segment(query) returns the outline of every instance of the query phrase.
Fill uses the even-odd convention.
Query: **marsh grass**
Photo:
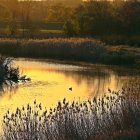
[[[134,140],[138,140],[140,136],[140,87],[139,80],[131,83],[129,85],[117,92],[109,90],[109,95],[107,96],[96,98],[83,102],[78,101],[68,102],[64,98],[62,102],[58,102],[58,105],[54,108],[44,109],[41,104],[37,104],[36,99],[32,107],[31,105],[23,106],[21,109],[17,108],[15,113],[7,112],[3,118],[3,128],[4,134],[3,138],[7,140],[94,140],[116,140],[120,139],[127,140],[129,139]]]
[[[73,38],[67,39],[57,38],[55,39],[45,39],[39,40],[39,39],[19,40],[11,40],[7,39],[3,40],[4,39],[0,40],[0,52],[3,54],[18,57],[22,57],[49,58],[53,58],[71,60],[77,60],[94,61],[98,60],[100,57],[100,55],[104,53],[106,49],[103,46],[105,45],[101,42],[96,40],[91,39]]]
[[[129,36],[123,35],[106,35],[104,36],[97,36],[96,38],[101,40],[107,44],[112,45],[129,45],[135,47],[140,47],[140,36],[138,35]]]
[[[19,57],[40,58],[56,59],[63,60],[78,61],[82,61],[96,63],[108,64],[123,65],[134,65],[136,64],[136,60],[140,59],[139,55],[136,55],[132,53],[124,52],[123,53],[119,52],[111,52],[107,50],[104,43],[94,39],[88,38],[55,38],[51,39],[31,39],[27,40],[13,39],[0,39],[0,53],[9,56]]]

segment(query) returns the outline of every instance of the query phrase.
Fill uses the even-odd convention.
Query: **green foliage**
[[[64,30],[66,34],[68,37],[75,36],[78,32],[78,28],[75,23],[72,22],[74,21],[68,20],[67,20],[64,25]]]
[[[18,28],[17,24],[16,19],[10,19],[8,23],[7,31],[8,35],[12,36],[16,34],[17,30],[17,26]]]
[[[47,14],[45,19],[46,21],[50,21],[53,22],[51,21],[56,22],[63,22],[67,19],[69,18],[72,13],[72,8],[65,6],[61,3],[56,3],[58,4],[54,4],[48,8],[48,16]]]
[[[140,35],[139,24],[140,26],[140,2],[138,1],[121,1],[120,3],[115,1],[114,2],[108,1],[87,1],[89,2],[85,2],[77,8],[75,10],[74,15],[71,20],[74,22],[78,23],[79,29],[80,31],[78,35],[91,36],[98,36],[115,34],[130,35]],[[75,26],[74,24],[71,25]],[[68,33],[68,32],[69,31],[65,32]]]
[[[52,37],[52,35],[45,33],[48,35],[41,34],[40,30],[63,30],[63,26],[65,33],[68,37],[73,36],[77,36],[81,37],[82,36],[90,37],[92,36],[102,38],[102,36],[125,36],[125,42],[122,37],[118,42],[118,38],[114,38],[114,43],[120,42],[120,44],[126,44],[127,41],[128,44],[139,45],[139,39],[132,39],[132,41],[126,38],[133,38],[133,36],[140,36],[140,27],[139,29],[140,21],[140,1],[136,0],[132,1],[121,1],[123,0],[115,1],[108,1],[104,0],[98,1],[87,1],[81,2],[81,0],[76,1],[74,0],[60,0],[59,2],[53,1],[32,1],[28,0],[24,1],[12,0],[13,1],[8,0],[0,1],[0,20],[1,20],[0,24],[1,36],[3,35],[5,38],[5,31],[2,31],[8,26],[8,35],[18,35],[15,37],[34,37],[38,32],[42,38],[48,37]],[[22,29],[23,34],[17,32],[18,29]],[[56,33],[56,37],[60,36]],[[74,4],[76,6],[70,6]]]
[[[135,35],[139,34],[140,36],[140,30],[139,26],[140,24],[140,1],[134,0],[136,1],[129,1],[122,3],[122,5],[116,8],[118,10],[116,10],[118,14],[118,17],[122,25],[124,34],[130,35],[133,34],[137,34]]]
[[[10,12],[7,7],[1,4],[0,5],[0,20],[5,20],[9,18],[10,14]]]

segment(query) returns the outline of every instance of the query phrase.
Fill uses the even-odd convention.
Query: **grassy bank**
[[[51,39],[35,39],[23,40],[17,39],[19,40],[13,39],[0,39],[0,53],[4,55],[12,56],[17,57],[22,57],[39,58],[43,58],[58,59],[63,60],[82,61],[96,63],[106,64],[123,65],[129,65],[134,66],[139,65],[140,58],[139,49],[138,47],[136,51],[135,51],[127,49],[127,52],[123,49],[119,49],[115,51],[111,51],[104,43],[94,39],[86,38],[55,38]],[[121,46],[117,47],[120,48],[120,47]]]
[[[103,35],[105,36],[101,35],[103,36],[96,36],[96,38],[101,40],[107,44],[110,45],[128,45],[136,47],[140,47],[140,35],[133,35],[129,36],[125,35]]]
[[[37,104],[35,100],[33,106],[29,105],[23,106],[21,109],[17,108],[14,114],[9,111],[5,114],[3,121],[4,138],[10,140],[15,140],[28,139],[32,140],[36,139],[45,140],[109,140],[107,139],[114,140],[138,140],[140,136],[140,85],[139,83],[140,81],[135,79],[135,81],[131,81],[128,85],[117,92],[109,90],[109,95],[104,97],[96,98],[83,102],[78,101],[74,101],[70,104],[65,98],[62,102],[58,102],[58,104],[55,108],[47,110],[42,107],[41,103]]]
[[[0,38],[14,38],[12,39],[16,38],[20,39],[24,38],[28,39],[30,38],[34,39],[39,38],[37,39],[52,38],[59,38],[57,37],[62,38],[66,37],[65,36],[65,34],[63,30],[53,30],[55,29],[51,30],[49,29],[47,30],[43,29],[39,30],[35,30],[31,31],[28,29],[24,29],[24,33],[22,29],[18,29],[16,32],[16,34],[12,35],[9,33],[8,33],[6,29],[4,30],[0,29]]]

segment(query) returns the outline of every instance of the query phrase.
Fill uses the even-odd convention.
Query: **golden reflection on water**
[[[70,65],[58,64],[48,62],[31,60],[31,61],[22,60],[18,60],[15,62],[17,66],[19,66],[22,71],[23,74],[25,74],[32,79],[31,82],[23,83],[19,84],[17,88],[16,88],[11,91],[7,91],[0,96],[0,123],[2,119],[2,117],[8,109],[14,112],[16,108],[29,103],[32,104],[35,99],[36,99],[38,103],[43,103],[41,104],[47,108],[49,108],[55,106],[60,99],[61,101],[64,97],[65,98],[70,101],[75,100],[79,100],[81,101],[86,100],[95,96],[99,96],[102,95],[107,92],[107,89],[110,88],[115,90],[119,89],[122,85],[122,84],[125,79],[125,77],[119,77],[112,71],[107,70],[100,67],[94,68],[88,68],[80,66],[74,66]],[[72,91],[69,90],[70,87],[72,87]]]

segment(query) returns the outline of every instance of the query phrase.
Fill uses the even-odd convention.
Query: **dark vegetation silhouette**
[[[140,20],[139,16],[140,12],[140,2],[136,0],[134,1],[108,1],[102,0],[104,1],[91,1],[85,2],[79,6],[74,10],[74,14],[71,17],[65,24],[65,29],[68,36],[90,36],[99,38],[104,41],[111,44],[131,44],[139,46],[140,44],[140,28],[139,30]]]
[[[19,68],[13,67],[12,60],[13,59],[9,58],[1,57],[0,60],[0,81],[1,83],[5,81],[6,80],[10,80],[14,82],[17,82],[20,76]]]
[[[30,81],[31,79],[27,77],[25,76],[27,75],[21,76],[21,74],[19,68],[17,67],[13,64],[13,60],[11,58],[1,57],[0,58],[0,86],[1,90],[3,87],[1,86],[5,85],[12,86],[14,84],[16,84],[20,81]]]

